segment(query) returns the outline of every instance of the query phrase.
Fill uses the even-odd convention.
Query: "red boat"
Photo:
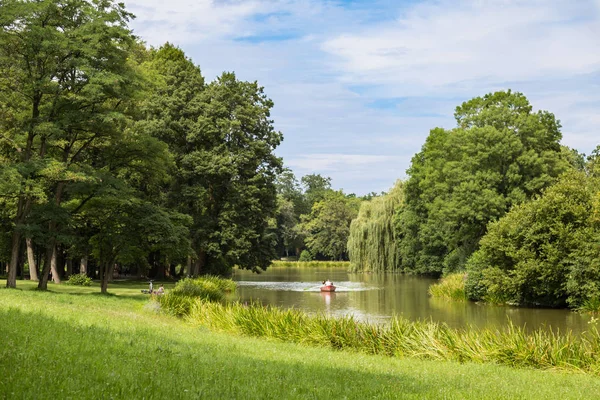
[[[334,292],[336,288],[334,285],[328,285],[324,286],[321,286],[320,290],[322,291],[320,292]]]

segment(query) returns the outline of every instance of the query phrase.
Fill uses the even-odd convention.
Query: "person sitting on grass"
[[[156,292],[157,295],[163,295],[165,291],[164,288],[165,287],[161,284],[159,288]]]

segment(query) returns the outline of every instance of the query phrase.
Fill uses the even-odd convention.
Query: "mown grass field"
[[[590,375],[513,368],[489,364],[425,361],[375,356],[224,334],[193,326],[179,319],[158,313],[146,296],[139,293],[145,284],[116,283],[109,287],[110,296],[98,295],[99,287],[84,288],[50,285],[50,292],[44,293],[30,290],[32,283],[18,282],[20,290],[0,289],[0,398],[147,399],[178,398],[227,399],[369,399],[373,398],[444,399],[592,399],[600,393],[600,379]]]

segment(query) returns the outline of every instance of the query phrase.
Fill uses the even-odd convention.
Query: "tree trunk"
[[[66,278],[69,278],[73,273],[73,262],[72,258],[67,258],[66,265]]]
[[[80,274],[85,275],[87,275],[88,271],[88,256],[85,256],[81,258],[80,265]]]
[[[189,256],[188,255],[187,261],[186,268],[184,276],[189,277],[192,275],[192,258]]]
[[[31,238],[26,238],[27,251],[29,267],[30,275],[30,280],[34,281],[38,281],[39,280],[38,275],[37,265],[35,259],[33,246]]]
[[[8,288],[16,288],[16,284],[17,268],[19,256],[21,240],[21,235],[15,227],[12,237],[11,256],[10,262],[8,268],[8,274],[6,286]]]
[[[204,268],[206,261],[206,257],[207,255],[205,250],[201,249],[198,253],[198,257],[195,261],[194,265],[193,276],[195,277],[199,276],[202,271]]]
[[[38,290],[47,290],[47,286],[49,275],[51,268],[52,258],[54,245],[53,247],[47,246],[46,249],[46,253],[40,279],[38,285]]]
[[[100,265],[100,271],[101,289],[101,293],[103,294],[107,294],[108,282],[111,269],[112,262],[108,262],[110,263],[104,263]]]
[[[57,250],[56,245],[52,245],[52,254],[50,262],[51,269],[53,282],[57,284],[61,284],[61,275],[62,275],[58,269],[57,260]]]

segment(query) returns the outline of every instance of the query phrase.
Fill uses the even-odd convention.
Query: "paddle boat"
[[[334,292],[336,288],[334,285],[325,285],[320,287],[321,292]]]

